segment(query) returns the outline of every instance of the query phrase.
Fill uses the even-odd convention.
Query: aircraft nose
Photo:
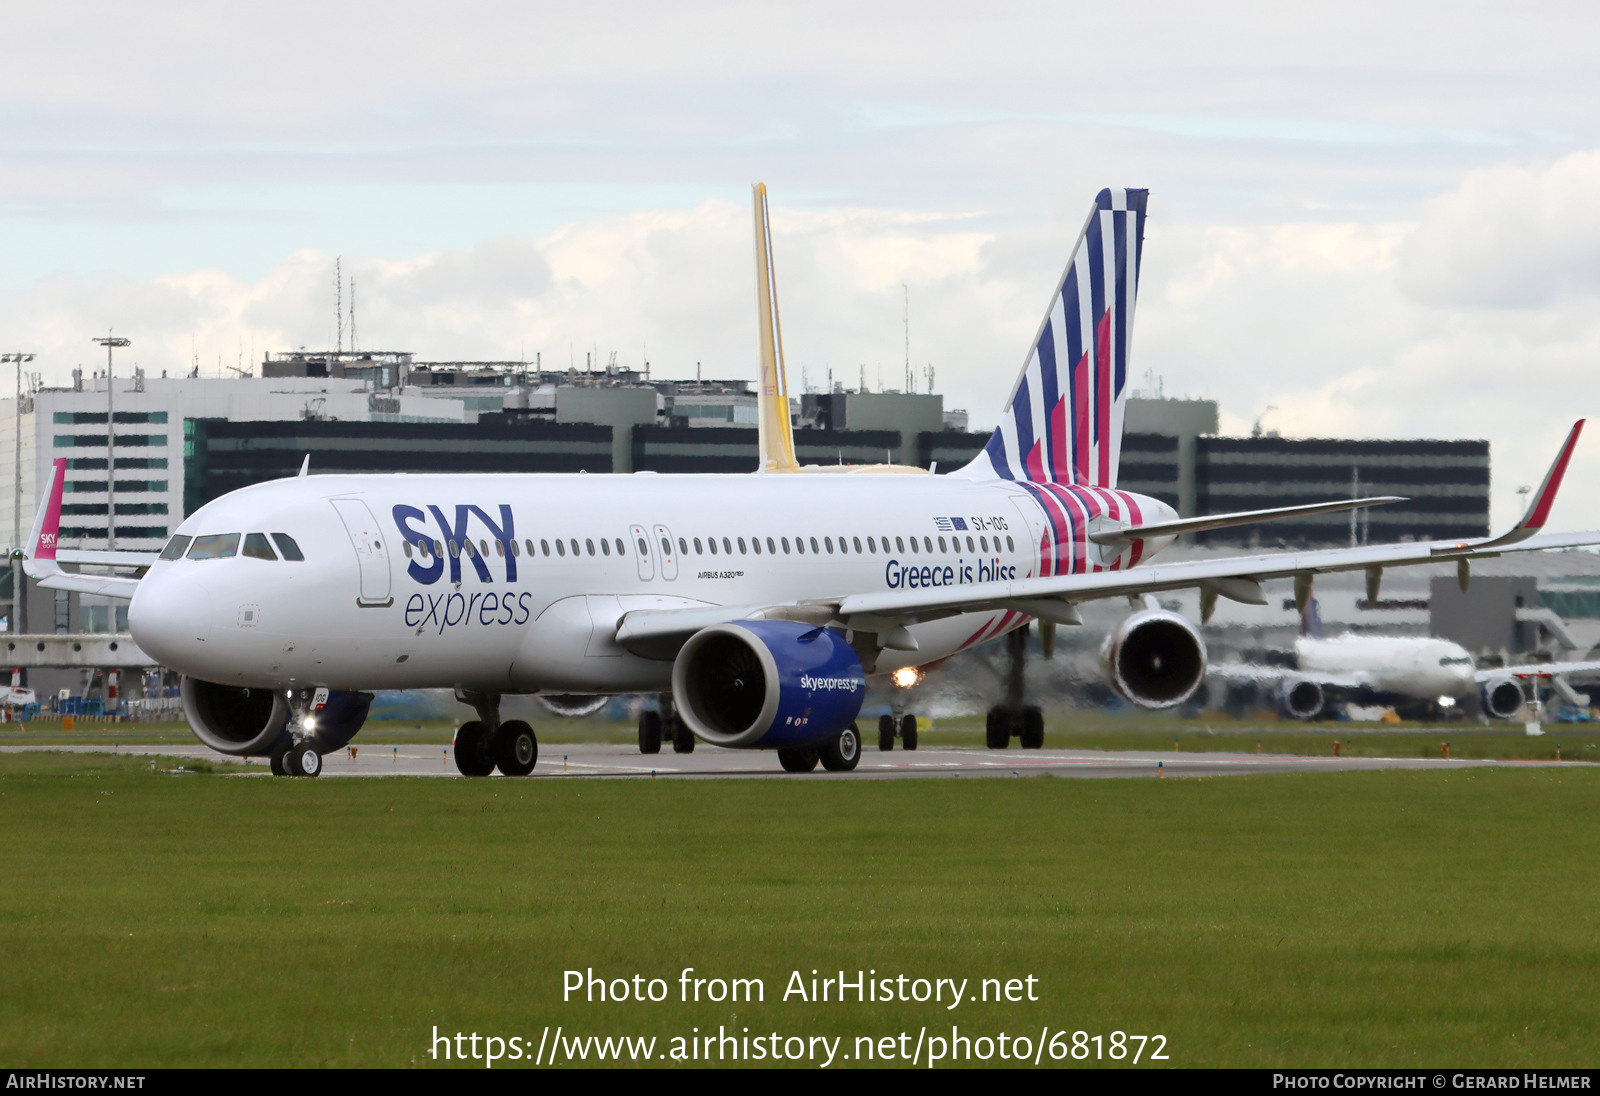
[[[168,573],[145,577],[137,589],[129,607],[129,629],[140,648],[165,666],[184,672],[194,672],[200,668],[211,632],[213,595],[203,584],[192,576]]]

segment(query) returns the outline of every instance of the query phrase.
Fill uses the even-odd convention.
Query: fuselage
[[[1447,697],[1459,699],[1471,694],[1476,687],[1474,659],[1461,645],[1438,638],[1347,635],[1329,639],[1301,637],[1295,645],[1300,670],[1331,675],[1360,675],[1368,678],[1374,691],[1425,700]]]
[[[1088,531],[1175,517],[1160,501],[1106,488],[1052,488],[954,476],[644,475],[314,476],[256,484],[209,503],[182,522],[164,556],[141,581],[130,607],[130,628],[142,648],[181,673],[222,683],[262,687],[399,688],[453,687],[492,692],[625,692],[667,689],[672,662],[634,655],[613,642],[617,621],[628,611],[706,606],[760,606],[892,589],[946,586],[1132,566],[1165,545],[1154,540],[1110,550],[1087,541]],[[916,652],[883,652],[879,672],[933,661],[1027,622],[1018,613],[988,612],[915,623]]]

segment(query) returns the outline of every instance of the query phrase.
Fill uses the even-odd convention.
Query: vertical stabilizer
[[[994,433],[984,451],[964,470],[965,474],[1033,482],[1111,488],[1116,487],[1129,368],[1129,356],[1148,190],[1107,188],[1099,193]]]
[[[764,183],[755,183],[753,188],[760,359],[758,426],[761,472],[792,472],[798,469],[794,448],[783,353],[768,211],[767,192]]]

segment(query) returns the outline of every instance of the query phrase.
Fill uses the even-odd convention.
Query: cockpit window
[[[187,554],[187,559],[196,560],[231,558],[237,554],[241,537],[239,533],[202,535],[195,538]]]
[[[1473,660],[1469,657],[1441,657],[1438,664],[1442,666],[1461,665],[1465,665],[1469,666],[1473,665]]]
[[[295,562],[304,561],[305,557],[294,539],[286,533],[272,533],[272,539],[276,544],[284,560]]]
[[[254,532],[246,535],[244,543],[243,555],[252,558],[274,561],[278,558],[264,534]]]
[[[176,560],[182,558],[193,538],[186,535],[175,534],[169,541],[161,553],[159,559],[164,560]]]

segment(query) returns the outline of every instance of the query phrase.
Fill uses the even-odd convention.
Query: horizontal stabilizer
[[[1322,513],[1336,512],[1406,501],[1402,496],[1380,496],[1360,499],[1337,501],[1209,516],[1105,530],[1089,534],[1089,540],[1102,545],[1139,539],[1172,536]]]

